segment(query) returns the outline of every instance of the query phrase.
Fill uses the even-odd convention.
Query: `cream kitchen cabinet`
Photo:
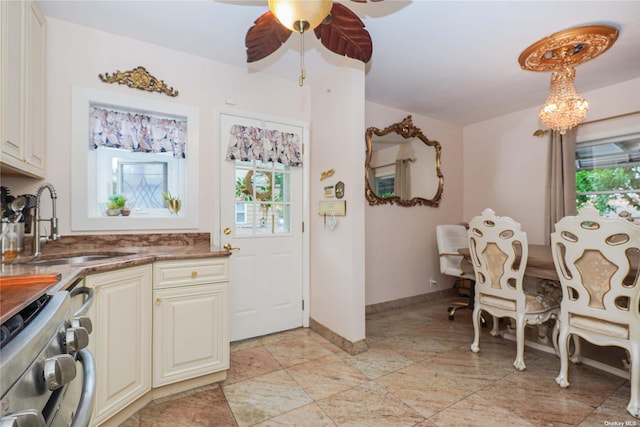
[[[0,1],[0,77],[0,123],[1,153],[0,165],[2,173],[17,173],[34,177],[45,177],[45,171],[45,30],[45,20],[35,1]]]
[[[228,284],[229,276],[228,257],[215,257],[211,258],[155,262],[154,268],[153,313],[153,388],[204,375],[227,370],[229,366]]]
[[[132,402],[146,394],[151,388],[151,375],[152,315],[151,311],[152,283],[152,265],[146,265],[90,275],[85,278],[85,286],[93,288],[95,293],[94,302],[90,311],[93,325],[89,348],[94,355],[96,364],[96,397],[92,425],[98,425],[117,413]]]

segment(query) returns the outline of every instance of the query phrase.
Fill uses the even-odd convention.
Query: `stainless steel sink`
[[[100,260],[117,257],[130,255],[126,253],[111,253],[109,254],[94,254],[90,255],[70,256],[58,258],[44,259],[36,259],[28,262],[25,264],[32,265],[41,266],[62,265],[77,264]]]

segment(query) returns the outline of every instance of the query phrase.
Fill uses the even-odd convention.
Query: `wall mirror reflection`
[[[421,130],[413,125],[411,114],[401,121],[382,129],[371,127],[367,129],[365,137],[367,153],[365,167],[365,195],[370,205],[395,204],[402,206],[412,206],[421,205],[437,207],[441,199],[443,188],[443,176],[441,170],[441,146],[438,141],[430,140],[423,134]]]

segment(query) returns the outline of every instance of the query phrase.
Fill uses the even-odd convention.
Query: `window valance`
[[[260,128],[251,126],[233,125],[230,129],[230,137],[226,159],[229,160],[240,160],[244,161],[259,160],[265,162],[276,162],[288,166],[300,167],[303,165],[300,141],[299,135],[280,131]]]
[[[162,152],[172,153],[175,158],[186,158],[187,130],[187,119],[179,117],[169,117],[133,111],[123,111],[104,106],[90,106],[90,149],[96,149],[101,146],[137,152],[164,153]]]

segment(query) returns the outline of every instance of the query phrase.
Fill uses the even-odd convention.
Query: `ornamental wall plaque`
[[[169,96],[174,97],[178,96],[179,92],[173,89],[173,87],[168,87],[163,80],[159,80],[155,77],[148,73],[144,67],[138,66],[137,68],[128,71],[122,72],[118,70],[112,74],[107,73],[98,75],[100,80],[106,83],[113,83],[124,84],[129,87],[152,92],[162,92]]]

